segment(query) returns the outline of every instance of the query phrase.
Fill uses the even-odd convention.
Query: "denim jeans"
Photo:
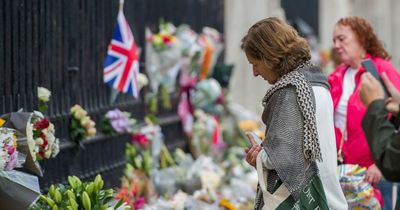
[[[377,184],[377,188],[381,191],[384,202],[384,206],[383,206],[382,210],[393,210],[393,186],[396,185],[397,185],[397,183],[393,183],[383,179]]]

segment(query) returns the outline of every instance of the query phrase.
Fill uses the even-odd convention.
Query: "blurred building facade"
[[[230,87],[230,96],[232,100],[238,103],[254,113],[261,113],[262,110],[261,101],[270,84],[260,78],[253,78],[252,69],[240,47],[242,37],[246,34],[249,28],[260,19],[270,16],[276,16],[284,19],[284,12],[281,6],[281,0],[254,0],[250,1],[236,0],[225,0],[225,24],[224,28],[225,34],[225,61],[228,63],[232,63],[235,65]]]

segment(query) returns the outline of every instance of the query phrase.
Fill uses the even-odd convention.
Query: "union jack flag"
[[[114,30],[112,39],[108,49],[107,55],[104,62],[104,69],[103,74],[104,82],[118,91],[130,94],[137,98],[139,90],[138,84],[139,64],[139,59],[137,53],[137,49],[134,38],[132,32],[124,15],[121,9],[118,14],[117,24]]]

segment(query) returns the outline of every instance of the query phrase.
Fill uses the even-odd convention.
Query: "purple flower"
[[[114,109],[107,112],[106,117],[109,121],[114,130],[118,133],[127,133],[131,132],[131,123],[129,117],[118,109]]]
[[[121,116],[123,116],[122,112],[118,109],[113,109],[115,110],[111,110],[107,112],[106,116],[109,120],[113,120],[121,118]]]
[[[117,133],[121,133],[130,132],[130,125],[129,120],[121,118],[121,119],[112,120],[111,123],[111,124],[113,128]]]

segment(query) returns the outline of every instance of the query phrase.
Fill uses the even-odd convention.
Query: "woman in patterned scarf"
[[[253,73],[255,77],[259,76],[273,86],[268,90],[262,102],[264,107],[262,119],[266,126],[266,136],[260,145],[256,144],[246,150],[246,161],[257,169],[259,180],[258,190],[255,203],[255,209],[328,209],[343,210],[347,209],[346,201],[340,187],[337,172],[337,161],[333,121],[333,107],[328,84],[320,69],[310,63],[310,50],[306,41],[290,26],[277,18],[272,17],[261,20],[252,26],[242,40],[241,47],[253,69]]]

